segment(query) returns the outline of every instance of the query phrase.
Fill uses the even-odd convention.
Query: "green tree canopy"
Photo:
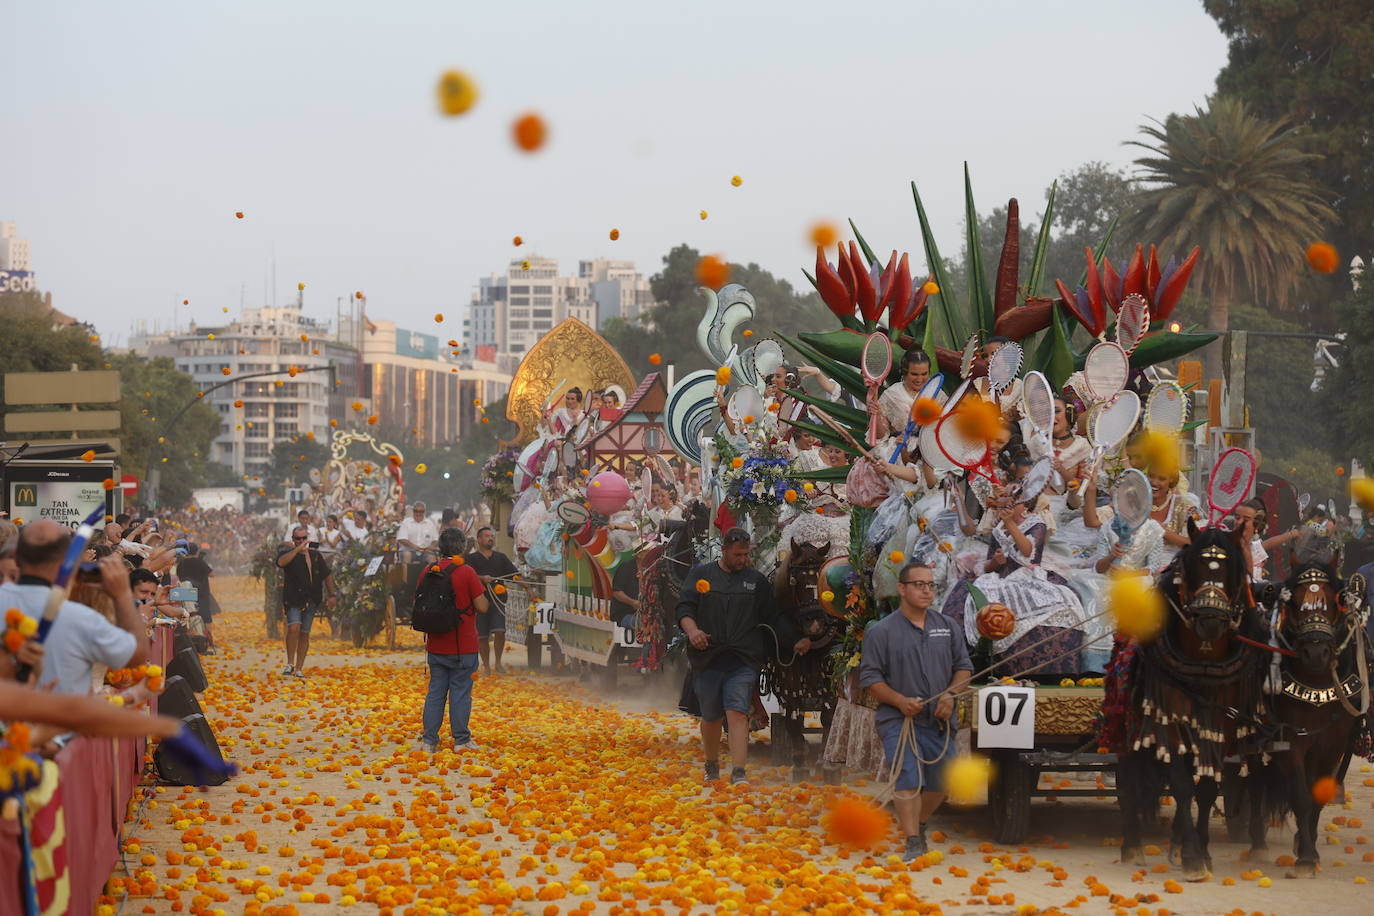
[[[120,466],[142,478],[150,460],[159,477],[157,500],[159,505],[180,506],[189,501],[193,488],[205,485],[210,444],[220,431],[220,415],[208,404],[198,399],[199,387],[189,375],[177,369],[172,360],[164,356],[147,361],[133,353],[110,356],[110,365],[120,373],[122,392],[120,410],[122,423]],[[189,404],[172,429],[164,435],[164,424]]]
[[[1315,183],[1329,191],[1340,221],[1329,230],[1329,239],[1347,258],[1359,252],[1367,259],[1374,246],[1374,111],[1374,22],[1368,0],[1324,0],[1320,4],[1293,0],[1204,0],[1204,6],[1230,41],[1228,62],[1216,79],[1219,91],[1245,100],[1256,114],[1268,118],[1285,118],[1304,129],[1302,140],[1305,149],[1323,157],[1311,167]],[[1349,291],[1343,271],[1308,287],[1320,303],[1339,300]]]
[[[1295,129],[1253,115],[1242,100],[1218,96],[1191,115],[1171,115],[1165,122],[1141,127],[1148,141],[1130,141],[1151,154],[1135,161],[1142,171],[1138,204],[1125,222],[1128,237],[1157,240],[1163,251],[1182,252],[1199,245],[1203,253],[1194,276],[1197,291],[1210,303],[1209,324],[1212,329],[1226,330],[1230,305],[1246,295],[1265,306],[1288,307],[1305,267],[1304,250],[1334,216],[1320,187],[1308,176],[1316,157],[1302,150]],[[1215,345],[1206,352],[1212,376],[1219,363]]]

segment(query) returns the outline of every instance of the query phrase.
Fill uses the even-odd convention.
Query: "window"
[[[266,442],[247,442],[245,445],[245,457],[250,458],[267,458],[270,454],[270,444]]]
[[[546,309],[533,309],[533,318],[552,318],[552,309],[544,308]]]
[[[299,414],[299,409],[300,405],[297,403],[278,403],[276,406],[276,416],[279,420],[282,418],[296,418]]]
[[[533,292],[536,294],[550,294],[554,291],[551,285],[537,285],[533,287]]]

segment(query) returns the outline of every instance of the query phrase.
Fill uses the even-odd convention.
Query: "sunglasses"
[[[303,537],[293,537],[292,540],[295,541],[303,541],[307,540],[307,538],[302,536]]]

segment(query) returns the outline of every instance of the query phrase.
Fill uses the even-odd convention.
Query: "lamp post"
[[[329,373],[332,383],[335,373],[334,364],[304,368],[286,369],[270,370],[250,373],[232,377],[219,382],[203,390],[185,404],[163,424],[156,446],[166,439],[180,418],[196,403],[204,399],[206,395],[221,388],[238,382],[256,378],[283,375],[297,375],[310,372],[325,371]],[[155,462],[157,448],[152,448],[149,452],[144,477],[148,490],[149,508],[157,509],[157,497],[160,480],[160,469]]]

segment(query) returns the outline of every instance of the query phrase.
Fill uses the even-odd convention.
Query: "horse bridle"
[[[1204,566],[1201,584],[1189,594],[1182,564],[1174,575],[1174,583],[1178,589],[1180,601],[1170,603],[1185,625],[1193,627],[1195,613],[1201,611],[1224,616],[1227,621],[1227,628],[1230,633],[1239,630],[1245,605],[1242,597],[1232,599],[1227,590],[1225,580],[1225,563],[1230,558],[1225,550],[1215,545],[1208,545],[1199,552]],[[1219,573],[1221,578],[1213,578],[1211,574]]]
[[[1356,664],[1360,682],[1361,708],[1357,709],[1341,687],[1343,682],[1338,670],[1339,660],[1353,639],[1363,634],[1364,627],[1362,615],[1351,613],[1345,598],[1346,594],[1324,569],[1314,567],[1301,570],[1296,581],[1298,595],[1284,594],[1285,613],[1296,599],[1298,615],[1293,627],[1292,645],[1307,639],[1327,641],[1333,644],[1329,673],[1333,684],[1337,685],[1335,695],[1348,714],[1359,717],[1367,713],[1370,703],[1370,689],[1364,646],[1356,645]],[[1326,618],[1332,604],[1326,599],[1324,586],[1330,586],[1335,596],[1335,608],[1339,613],[1338,620],[1345,630],[1344,638],[1338,640],[1337,625]],[[1286,627],[1281,623],[1278,629],[1281,640]]]

